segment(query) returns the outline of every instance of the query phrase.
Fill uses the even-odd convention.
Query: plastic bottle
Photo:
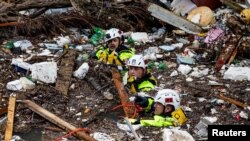
[[[90,41],[93,45],[97,45],[100,41],[102,39],[103,39],[105,33],[104,32],[101,28],[97,27],[93,27],[93,32],[95,33],[91,36]]]

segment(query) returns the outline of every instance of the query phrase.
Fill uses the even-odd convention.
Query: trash
[[[48,49],[52,51],[53,52],[54,52],[64,49],[55,43],[38,43],[38,46],[47,48]]]
[[[186,80],[188,82],[192,82],[194,80],[190,77],[187,77]]]
[[[202,118],[199,122],[195,127],[195,128],[194,132],[200,137],[207,137],[208,135],[208,125],[212,125],[213,123],[208,120],[204,118]]]
[[[148,8],[148,11],[151,12],[151,15],[161,20],[170,24],[183,30],[188,33],[193,34],[198,34],[202,32],[204,30],[201,27],[187,20],[186,19],[179,16],[159,6],[155,4],[150,4]]]
[[[56,82],[57,74],[57,63],[55,62],[42,62],[40,63],[36,63],[32,65],[31,70],[32,79],[40,81],[46,83],[54,83]]]
[[[25,77],[22,77],[19,79],[22,86],[25,90],[34,89],[35,87],[35,83],[34,83]]]
[[[187,141],[195,141],[191,134],[186,131],[182,130],[174,129],[170,129],[164,128],[163,131],[163,141],[180,141],[178,140]]]
[[[145,32],[134,32],[131,34],[131,38],[136,42],[140,42],[145,43],[149,41],[149,38],[147,33]]]
[[[83,63],[73,74],[74,76],[80,79],[83,79],[86,75],[89,69],[89,67],[88,63]]]
[[[7,49],[11,49],[14,48],[14,41],[12,40],[8,40],[10,41],[7,41],[6,47]]]
[[[177,61],[180,65],[181,63],[186,64],[195,64],[195,60],[191,57],[189,56],[185,56],[181,54],[176,54],[177,60]]]
[[[127,124],[118,123],[117,121],[117,127],[122,130],[127,131],[131,131],[131,130]],[[139,124],[134,124],[136,125],[132,125],[134,130],[137,130],[141,128],[143,126]]]
[[[224,31],[222,29],[218,28],[214,29],[209,30],[209,31],[204,41],[206,43],[211,43],[209,44],[213,43],[215,40],[219,40],[218,39],[223,37],[224,35]]]
[[[224,74],[223,79],[239,80],[246,80],[250,81],[250,68],[248,67],[234,67],[232,66],[228,68]]]
[[[191,0],[173,0],[171,4],[171,6],[173,10],[173,12],[177,14],[178,15],[185,16],[193,9],[197,7]]]
[[[204,6],[200,7],[198,7],[191,10],[188,14],[187,19],[193,22],[194,23],[195,23],[204,27],[215,23],[215,19],[213,11],[208,7]]]
[[[78,45],[74,48],[78,51],[88,50],[87,51],[93,50],[93,46],[94,48],[93,44],[84,44],[82,45]]]
[[[104,91],[106,92],[103,92],[104,97],[109,100],[112,100],[114,98],[113,94],[108,91]]]
[[[186,65],[180,64],[178,68],[178,71],[182,73],[183,75],[187,75],[192,69],[189,65]]]
[[[90,41],[94,46],[98,45],[99,43],[103,38],[105,34],[103,30],[104,29],[102,29],[98,27],[93,27],[92,31],[93,31],[94,34],[91,36]]]
[[[178,72],[176,70],[174,71],[169,75],[172,77],[173,77],[178,75]]]
[[[162,45],[158,47],[166,51],[172,51],[176,49],[177,48],[182,48],[183,44],[184,43],[179,43],[177,44],[173,44],[169,46],[167,45]]]
[[[114,141],[116,140],[109,135],[105,133],[97,132],[95,132],[91,134],[92,137],[98,141]]]
[[[10,90],[15,91],[19,91],[23,89],[21,88],[23,88],[20,80],[13,80],[15,81],[8,82],[6,86],[7,89]]]
[[[21,48],[22,51],[26,50],[31,47],[32,47],[32,43],[30,41],[26,40],[22,40],[14,42],[14,47],[17,48]]]
[[[11,65],[14,66],[15,70],[18,72],[24,73],[25,74],[30,70],[32,65],[28,63],[24,62],[22,58],[13,58],[11,62]]]
[[[64,36],[66,37],[62,36],[58,36],[60,37],[54,38],[54,39],[57,43],[59,47],[65,47],[63,46],[67,45],[71,43],[71,40],[69,36]]]
[[[165,62],[163,61],[164,62],[160,62],[157,67],[157,68],[159,71],[163,71],[167,69],[167,66]]]
[[[245,112],[241,111],[239,114],[241,118],[248,120],[248,114]]]
[[[241,20],[248,24],[250,23],[250,9],[245,9],[241,11],[240,16]]]
[[[157,39],[161,39],[165,33],[166,32],[166,28],[165,27],[161,27],[163,28],[160,28],[147,38],[149,38],[149,40],[153,40],[153,41]]]
[[[189,75],[191,76],[199,78],[204,76],[207,75],[208,75],[209,69],[210,68],[202,69],[204,70],[200,70],[197,68],[193,68],[193,72]]]

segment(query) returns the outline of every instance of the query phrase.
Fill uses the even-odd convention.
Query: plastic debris
[[[31,69],[32,73],[31,72],[32,78],[32,79],[40,81],[46,83],[54,83],[56,82],[57,74],[57,63],[55,62],[42,62],[40,63],[36,63],[32,65]]]
[[[89,69],[89,67],[88,63],[83,63],[73,74],[74,76],[80,79],[83,79],[86,75]]]
[[[193,137],[192,138],[191,134],[186,131],[182,130],[174,129],[169,129],[165,128],[163,131],[163,141],[175,141],[179,140],[186,141],[195,141]]]
[[[109,135],[105,133],[97,132],[93,132],[95,133],[91,134],[92,137],[98,141],[114,141],[116,140]]]

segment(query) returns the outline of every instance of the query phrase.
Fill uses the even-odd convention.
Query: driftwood
[[[70,7],[71,5],[70,1],[68,0],[56,0],[52,1],[48,0],[29,0],[19,4],[2,2],[0,4],[0,22],[11,22],[16,21],[17,23],[18,18],[22,17],[19,13],[20,11],[25,10],[36,9],[34,13],[28,18],[35,18],[35,15],[38,15],[37,16],[44,12],[46,11],[45,9],[51,8],[55,8]],[[38,14],[39,12],[40,14]],[[10,15],[11,13],[11,17]]]
[[[43,33],[47,34],[54,34],[52,35],[66,33],[66,27],[76,27],[91,28],[94,26],[100,27],[106,29],[112,27],[119,28],[124,31],[150,31],[152,26],[163,26],[161,22],[157,19],[153,18],[147,10],[147,2],[143,1],[126,1],[118,2],[114,1],[84,0],[25,0],[27,1],[17,3],[16,1],[8,3],[4,2],[0,2],[0,28],[2,31],[7,30],[15,30],[13,31],[6,31],[5,34],[0,35],[0,36],[7,37],[12,35],[10,34],[30,36],[41,34]],[[48,9],[53,8],[62,8],[66,8],[73,7],[73,10],[70,10],[65,13],[54,15],[46,15],[44,14]],[[20,11],[25,12],[30,14],[21,14]],[[17,27],[15,29],[5,27],[13,27]]]

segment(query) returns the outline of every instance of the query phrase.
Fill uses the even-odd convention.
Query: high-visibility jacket
[[[155,78],[151,74],[148,69],[147,72],[144,77],[140,79],[136,79],[132,76],[128,78],[128,85],[130,89],[130,92],[133,94],[137,92],[145,91],[149,91],[153,89],[154,89],[154,88],[157,84],[157,82]]]
[[[162,127],[173,126],[175,121],[175,119],[170,117],[165,117],[157,115],[155,115],[153,120],[140,120],[140,124],[143,126],[149,126]]]
[[[171,113],[171,117],[166,116],[162,115],[156,115],[155,114],[154,119],[150,120],[140,120],[140,124],[144,126],[151,126],[160,127],[173,126],[177,126],[182,125],[186,123],[187,119],[186,115],[182,109],[183,108],[179,108],[177,109]]]
[[[133,48],[129,48],[123,45],[121,45],[114,51],[109,51],[111,50],[107,47],[101,47],[96,51],[95,55],[97,58],[99,60],[106,64],[121,66],[123,66],[125,65],[125,61],[132,57],[135,53],[135,50]]]

